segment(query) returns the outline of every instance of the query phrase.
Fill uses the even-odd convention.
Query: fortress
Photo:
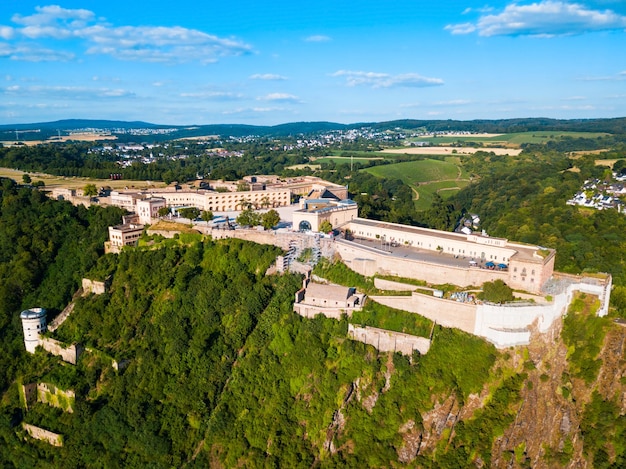
[[[376,273],[418,279],[437,284],[451,283],[460,286],[480,286],[485,282],[501,279],[512,288],[538,293],[553,274],[556,250],[530,245],[511,242],[506,239],[489,237],[485,234],[473,233],[469,234],[455,233],[357,218],[345,224],[343,228],[347,230],[356,238],[369,240],[389,249],[379,251],[389,254],[375,256],[354,242],[350,248],[342,243],[337,250],[344,261],[354,270],[366,276],[372,276]]]

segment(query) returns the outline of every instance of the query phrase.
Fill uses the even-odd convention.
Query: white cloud
[[[71,60],[75,57],[72,53],[64,51],[60,51],[44,48],[25,46],[14,46],[4,43],[0,43],[0,58],[8,58],[12,60],[36,62],[51,61],[67,61]]]
[[[347,86],[353,86],[364,85],[376,88],[405,87],[423,87],[444,85],[443,79],[437,78],[425,77],[414,73],[391,75],[386,73],[340,70],[330,75],[336,77],[345,77]]]
[[[270,93],[270,94],[257,98],[257,100],[269,101],[292,102],[300,102],[298,97],[290,94],[284,93]]]
[[[66,9],[56,5],[52,5],[41,7],[35,7],[37,13],[29,16],[22,16],[17,14],[12,17],[12,21],[18,24],[28,26],[48,24],[62,20],[66,23],[73,25],[83,25],[88,21],[92,20],[95,16],[93,12],[83,9]]]
[[[441,101],[433,103],[434,105],[441,106],[452,106],[467,105],[472,103],[471,101],[462,99],[453,99],[455,100]]]
[[[287,111],[283,108],[279,107],[254,107],[250,108],[240,108],[224,111],[222,113],[223,115],[244,114],[259,113],[278,112],[282,112]]]
[[[219,57],[241,55],[251,52],[251,46],[234,38],[223,38],[198,30],[181,27],[139,26],[113,26],[97,18],[94,12],[82,9],[65,9],[58,6],[36,7],[37,13],[30,16],[13,15],[12,21],[20,26],[14,27],[0,25],[0,37],[7,39],[53,39],[59,41],[82,41],[86,48],[86,53],[109,55],[121,60],[170,63],[179,63],[195,61],[206,63],[215,62]]]
[[[5,40],[9,40],[13,38],[14,36],[14,28],[8,26],[4,26],[0,25],[0,38],[4,39]]]
[[[480,17],[476,23],[468,23],[448,25],[444,28],[454,34],[467,34],[477,31],[480,36],[497,36],[502,35],[515,36],[522,35],[544,37],[581,34],[587,32],[626,29],[626,17],[618,14],[611,10],[593,10],[581,4],[555,0],[544,0],[527,5],[509,4],[500,14],[487,14]]]
[[[307,37],[303,40],[306,42],[328,42],[332,40],[329,36],[323,35],[312,35]]]
[[[4,88],[0,88],[1,93],[13,96],[34,97],[42,96],[51,99],[90,100],[100,98],[116,98],[125,97],[123,98],[135,97],[135,93],[124,89],[100,88],[95,88],[71,86],[28,86],[12,85]]]
[[[180,97],[192,98],[196,99],[217,100],[221,101],[236,100],[243,99],[244,97],[242,94],[229,92],[209,91],[202,92],[190,93],[191,92],[180,93]]]
[[[287,77],[281,75],[275,74],[265,73],[267,74],[254,74],[249,77],[250,79],[255,80],[277,81],[282,81],[287,80]]]
[[[622,72],[620,72],[614,75],[600,76],[588,76],[579,78],[579,80],[584,81],[621,81],[626,80],[626,71]]]

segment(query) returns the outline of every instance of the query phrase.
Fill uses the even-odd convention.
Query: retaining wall
[[[389,280],[378,278],[374,278],[374,286],[378,289],[382,290],[395,291],[414,291],[419,288],[418,286]]]
[[[383,352],[398,352],[404,355],[411,356],[416,349],[422,355],[428,353],[430,346],[430,340],[422,337],[370,327],[361,327],[348,324],[348,336],[352,339],[371,345]]]
[[[398,309],[413,313],[419,314],[445,327],[454,327],[473,334],[475,329],[477,304],[461,303],[454,301],[437,298],[429,295],[425,295],[414,292],[411,296],[372,296],[371,299],[381,304]]]
[[[509,278],[508,272],[491,270],[474,267],[461,267],[449,266],[412,259],[396,257],[382,251],[357,245],[353,243],[338,240],[335,247],[337,252],[346,265],[356,272],[366,276],[371,276],[378,274],[410,278],[427,281],[432,284],[440,284],[451,283],[462,287],[479,286],[486,282],[498,279],[508,282]]]
[[[295,303],[294,306],[294,311],[300,315],[307,318],[314,318],[316,315],[321,314],[328,318],[340,320],[342,315],[347,314],[349,318],[352,313],[353,309],[349,308],[333,308],[319,307],[305,304],[301,303]]]

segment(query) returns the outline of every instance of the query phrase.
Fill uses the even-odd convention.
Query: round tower
[[[34,353],[36,348],[39,344],[40,334],[46,331],[46,309],[38,307],[36,308],[32,308],[21,312],[20,317],[22,321],[24,336],[24,341],[26,350],[31,353]]]

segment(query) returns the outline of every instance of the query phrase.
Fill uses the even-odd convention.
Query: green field
[[[331,161],[335,162],[335,164],[343,164],[358,163],[362,163],[366,164],[372,161],[377,160],[382,160],[385,158],[379,157],[368,157],[370,158],[362,157],[342,157],[329,156],[315,159],[314,164],[328,163]]]
[[[458,165],[458,158],[452,157],[443,161],[430,159],[370,167],[363,170],[377,177],[399,179],[412,188],[416,194],[415,206],[417,210],[425,210],[430,207],[434,193],[438,193],[444,199],[448,198],[469,184],[468,174]]]
[[[429,159],[413,161],[377,166],[363,169],[376,177],[401,179],[406,184],[412,186],[416,186],[420,183],[444,180],[454,180],[467,177],[457,165],[451,162]]]
[[[609,135],[605,133],[593,132],[570,132],[548,131],[537,131],[531,132],[511,133],[488,137],[473,136],[469,135],[433,137],[421,137],[409,139],[411,141],[427,141],[434,145],[446,145],[461,142],[467,142],[482,143],[486,146],[518,146],[524,143],[544,143],[548,141],[559,140],[565,138],[594,138]]]
[[[419,197],[415,202],[416,211],[427,210],[431,206],[434,193],[438,193],[444,200],[452,196],[465,187],[470,184],[469,180],[460,180],[456,181],[442,181],[420,184],[417,190]]]

